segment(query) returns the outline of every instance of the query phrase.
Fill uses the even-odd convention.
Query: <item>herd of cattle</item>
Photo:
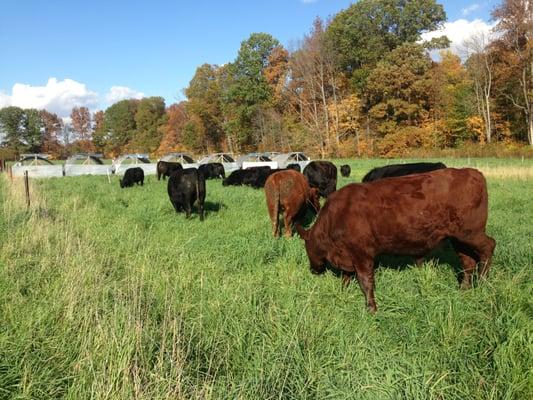
[[[223,178],[223,186],[244,185],[264,189],[274,237],[280,235],[279,213],[283,213],[285,236],[291,236],[293,224],[304,241],[312,272],[320,274],[330,265],[342,273],[345,287],[356,277],[365,296],[368,308],[372,313],[377,310],[374,294],[374,263],[376,256],[383,254],[413,256],[418,262],[443,241],[448,240],[458,255],[463,268],[461,288],[469,288],[476,271],[481,279],[487,276],[496,242],[485,233],[488,214],[488,198],[486,182],[480,171],[468,168],[460,169],[448,168],[442,163],[418,163],[391,165],[373,169],[366,174],[361,183],[354,183],[337,190],[337,167],[329,161],[311,161],[301,173],[298,164],[289,165],[286,169],[272,169],[268,167],[256,167],[234,171],[226,178],[223,165],[219,163],[204,164],[198,168],[184,169],[180,164],[161,161],[157,164],[157,179],[168,177],[167,189],[169,198],[176,212],[185,211],[188,218],[196,201],[201,221],[204,219],[204,204],[206,196],[206,179]],[[143,185],[144,175],[142,168],[129,168],[120,182],[120,187]],[[308,210],[319,215],[312,227],[306,231],[298,222]],[[346,178],[351,172],[349,165],[342,165],[339,172]],[[321,208],[320,197],[327,199]]]

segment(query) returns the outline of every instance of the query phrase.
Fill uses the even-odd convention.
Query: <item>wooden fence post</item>
[[[25,170],[24,175],[25,190],[27,207],[28,209],[30,206],[30,197],[29,186],[29,182],[28,171],[26,171]]]
[[[13,177],[12,166],[10,166],[9,169],[10,181],[13,182]]]

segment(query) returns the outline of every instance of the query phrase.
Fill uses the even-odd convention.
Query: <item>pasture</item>
[[[116,176],[109,185],[106,176],[55,178],[31,181],[32,209],[26,210],[22,178],[11,183],[5,175],[0,177],[0,399],[60,398],[129,399],[520,399],[533,398],[533,289],[533,162],[473,160],[487,174],[490,207],[487,233],[498,241],[489,280],[466,291],[459,291],[455,271],[459,262],[447,247],[440,249],[418,269],[410,259],[382,258],[376,276],[376,298],[380,309],[374,317],[366,311],[363,295],[356,282],[343,291],[340,278],[329,272],[320,276],[311,275],[302,239],[298,237],[273,239],[263,191],[245,187],[223,187],[220,180],[207,181],[206,220],[200,223],[197,213],[188,220],[173,211],[163,182],[150,175],[144,185],[121,190]],[[360,179],[371,167],[387,163],[382,160],[351,160],[352,174],[348,179],[339,176],[338,187]],[[466,160],[443,160],[451,166],[466,165]]]

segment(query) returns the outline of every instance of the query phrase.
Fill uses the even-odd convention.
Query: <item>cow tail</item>
[[[274,190],[274,208],[273,212],[274,218],[274,235],[277,235],[277,233],[279,229],[279,214],[280,196],[280,192],[277,188],[275,189]]]
[[[203,205],[200,200],[199,193],[199,174],[197,175],[196,184],[196,188],[197,200],[198,208],[200,216],[200,220],[203,221],[204,215],[203,216],[204,211],[203,209]]]

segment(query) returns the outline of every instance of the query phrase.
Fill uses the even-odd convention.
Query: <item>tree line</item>
[[[163,97],[155,97],[121,101],[91,115],[87,108],[75,107],[71,114],[71,124],[67,127],[56,115],[49,112],[8,107],[0,110],[0,127],[4,133],[3,150],[16,154],[25,151],[43,151],[58,157],[77,151],[98,151],[112,157],[125,152],[142,152],[159,155],[173,151],[200,153],[216,151],[244,152],[258,150],[304,150],[318,156],[403,156],[413,149],[441,149],[458,147],[470,143],[533,144],[533,13],[531,0],[505,0],[493,10],[492,16],[497,22],[491,36],[477,35],[464,44],[465,54],[457,55],[448,50],[441,50],[437,62],[430,57],[430,52],[449,47],[446,36],[422,42],[422,33],[435,30],[446,21],[444,8],[434,0],[360,0],[326,21],[317,18],[309,31],[293,50],[287,49],[269,33],[254,33],[242,43],[234,61],[224,65],[203,64],[199,66],[185,91],[186,100],[166,107]]]

